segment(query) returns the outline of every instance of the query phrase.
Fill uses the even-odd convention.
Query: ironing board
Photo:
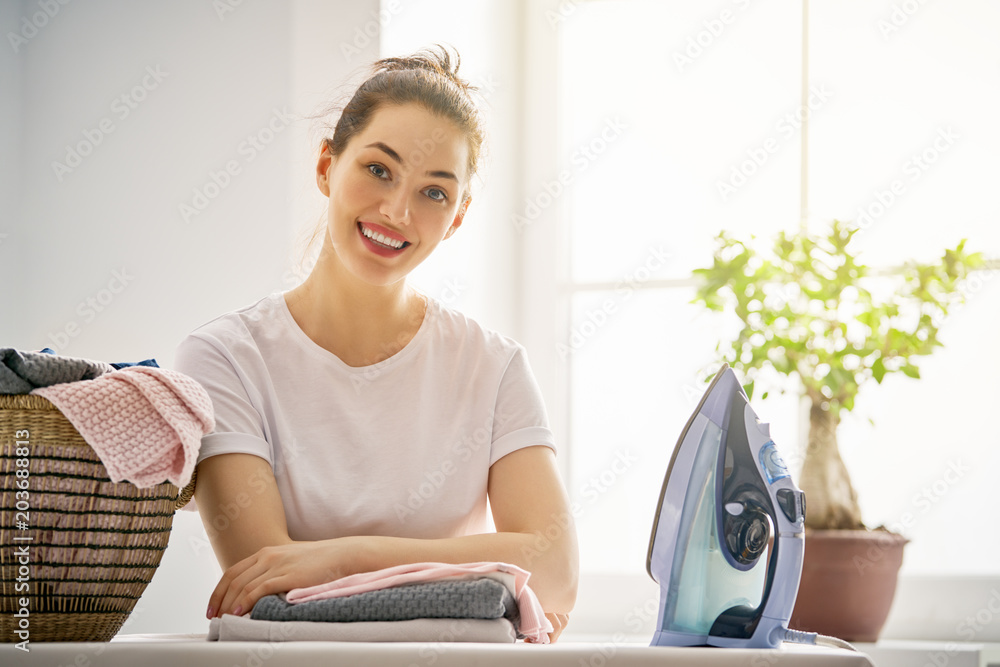
[[[387,667],[467,667],[474,665],[537,667],[685,666],[850,667],[875,667],[866,655],[845,650],[787,644],[779,650],[653,647],[638,643],[600,643],[561,641],[555,645],[507,644],[295,642],[208,642],[204,634],[117,635],[110,643],[33,643],[29,654],[18,650],[11,644],[0,645],[0,665],[100,665],[104,667],[177,667],[215,667],[232,664],[262,667],[303,667],[336,664]]]

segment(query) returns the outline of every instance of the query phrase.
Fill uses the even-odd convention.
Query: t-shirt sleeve
[[[493,420],[493,436],[491,448],[490,465],[508,454],[525,447],[540,445],[548,446],[555,451],[556,447],[540,390],[529,365],[525,349],[518,345],[500,381]]]
[[[246,371],[232,353],[217,341],[203,338],[197,334],[190,334],[178,345],[175,355],[175,366],[177,370],[193,378],[204,387],[212,402],[215,415],[215,427],[212,432],[203,436],[197,462],[216,455],[228,453],[248,453],[264,458],[273,466],[273,459],[270,445],[265,437],[263,420],[260,411],[256,408],[248,388],[254,389]]]

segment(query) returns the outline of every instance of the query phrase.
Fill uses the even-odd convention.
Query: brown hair
[[[469,151],[467,168],[470,180],[477,172],[485,137],[484,123],[473,96],[479,90],[458,76],[461,59],[456,49],[453,59],[448,49],[438,43],[435,48],[423,49],[409,56],[383,58],[373,63],[370,75],[354,92],[342,110],[330,136],[324,138],[321,143],[334,156],[340,156],[353,138],[367,127],[376,111],[385,106],[415,103],[452,122],[467,138]],[[311,248],[325,227],[325,215],[305,241],[299,268],[305,268]],[[471,195],[467,188],[461,199],[467,201]],[[335,106],[323,115],[332,116],[337,110]]]
[[[413,103],[420,104],[430,111],[453,122],[465,135],[469,144],[468,173],[470,178],[476,173],[484,136],[483,122],[471,94],[477,89],[458,76],[461,59],[455,50],[454,66],[451,56],[445,47],[436,44],[437,49],[424,49],[410,56],[382,58],[374,63],[371,76],[361,84],[342,111],[331,137],[325,139],[324,143],[334,157],[341,155],[350,141],[367,127],[374,113],[383,106]],[[463,198],[468,199],[468,190]]]

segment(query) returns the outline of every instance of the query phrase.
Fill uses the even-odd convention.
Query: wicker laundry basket
[[[128,482],[113,483],[94,451],[53,404],[38,395],[0,395],[0,587],[0,642],[22,642],[26,629],[28,641],[109,641],[122,627],[156,570],[169,539],[175,508],[184,504],[191,496],[178,498],[178,488],[168,482],[143,490]],[[25,622],[23,602],[27,602],[27,628]]]

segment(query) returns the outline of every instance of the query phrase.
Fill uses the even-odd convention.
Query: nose
[[[398,224],[408,224],[409,220],[408,201],[407,189],[398,184],[397,186],[389,190],[384,197],[380,206],[380,213],[385,216],[392,222]]]

